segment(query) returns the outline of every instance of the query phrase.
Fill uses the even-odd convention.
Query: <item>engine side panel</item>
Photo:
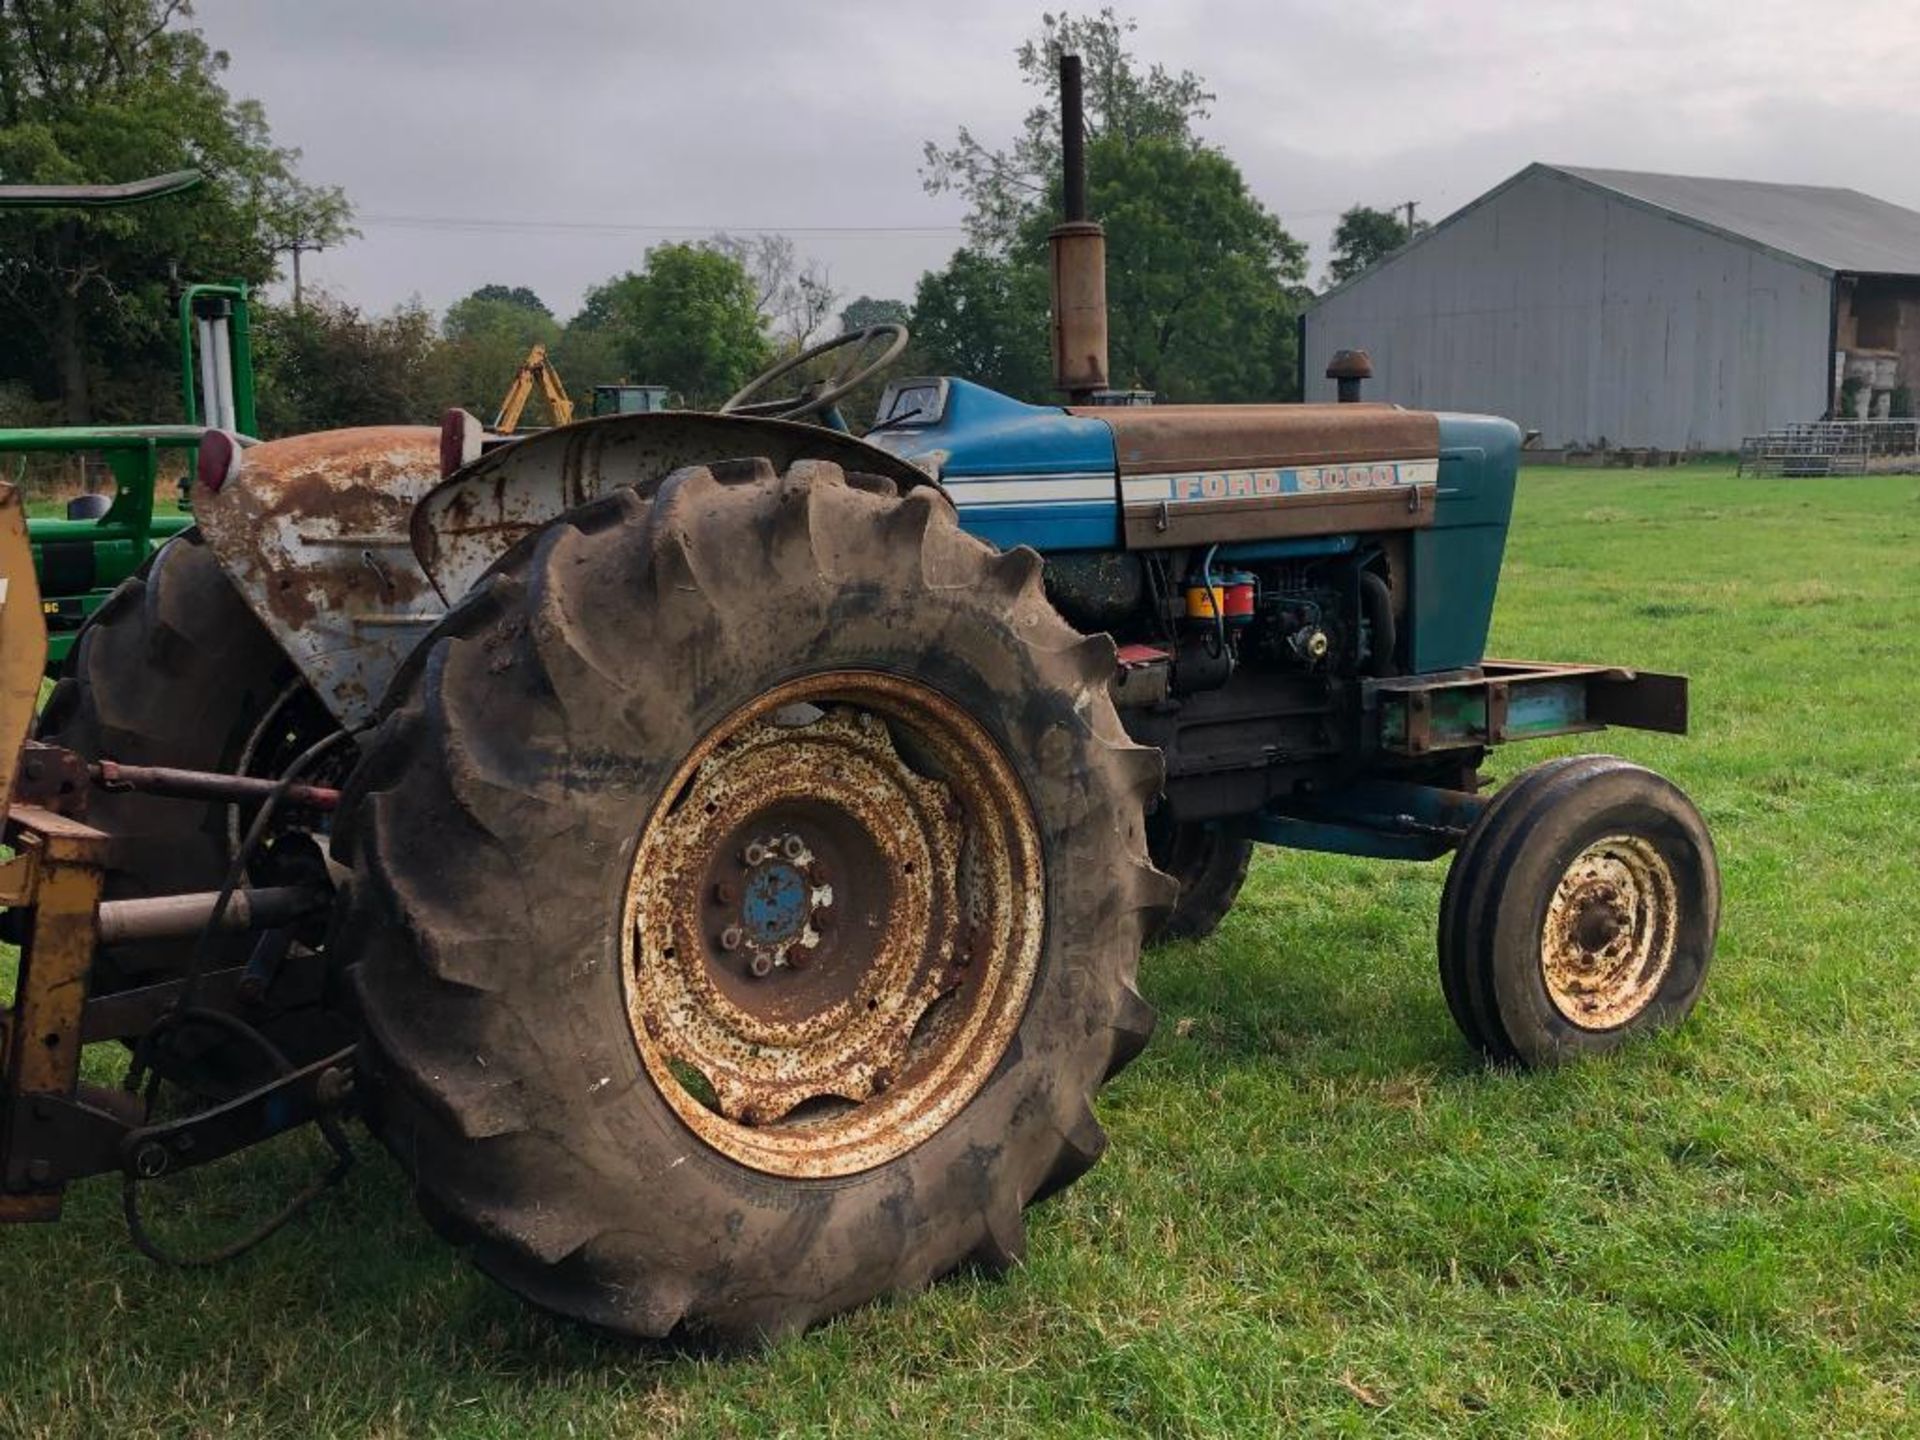
[[[1437,417],[1386,405],[1197,405],[1100,408],[1070,412],[1099,419],[1114,431],[1128,548],[1145,549],[1347,533],[1415,529],[1432,523],[1439,448]]]
[[[1360,553],[1371,536],[1389,550],[1406,669],[1424,674],[1480,663],[1487,635],[1512,505],[1520,435],[1514,424],[1494,417],[1410,412],[1390,405],[1061,407],[1029,405],[955,378],[899,381],[889,395],[920,408],[870,440],[937,477],[955,502],[965,528],[1004,548],[1023,543],[1055,558],[1076,552],[1197,553],[1217,544],[1220,565]],[[1094,624],[1130,575],[1070,576],[1076,592],[1092,587],[1093,600],[1075,623]]]
[[[1511,421],[1486,416],[1446,414],[1440,417],[1441,436],[1438,495],[1433,525],[1412,535],[1407,589],[1408,667],[1413,673],[1430,673],[1479,664],[1484,656],[1514,498],[1521,435]]]

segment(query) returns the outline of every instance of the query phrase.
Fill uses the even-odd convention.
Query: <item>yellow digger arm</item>
[[[571,423],[574,406],[552,365],[545,360],[543,351],[543,358],[536,370],[555,425],[566,425]]]
[[[548,359],[545,345],[535,344],[516,372],[491,428],[497,434],[508,435],[516,431],[526,404],[537,380],[556,425],[570,424],[573,414],[573,404]]]

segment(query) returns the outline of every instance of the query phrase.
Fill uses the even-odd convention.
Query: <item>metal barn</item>
[[[1851,190],[1546,165],[1536,162],[1366,271],[1317,299],[1303,317],[1302,392],[1310,400],[1333,398],[1333,382],[1322,378],[1330,356],[1342,347],[1367,349],[1375,369],[1368,396],[1416,407],[1494,412],[1540,432],[1542,446],[1734,450],[1745,436],[1822,416],[1911,414],[1920,384],[1920,214]]]

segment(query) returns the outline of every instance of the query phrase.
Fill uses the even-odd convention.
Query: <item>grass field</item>
[[[62,1226],[0,1233],[0,1434],[711,1435],[905,1433],[1804,1436],[1920,1433],[1920,478],[1752,481],[1702,469],[1526,474],[1496,624],[1495,652],[1525,658],[1610,659],[1693,674],[1696,734],[1685,740],[1617,733],[1605,745],[1675,776],[1716,828],[1727,892],[1718,970],[1686,1027],[1610,1060],[1544,1076],[1489,1073],[1455,1035],[1436,984],[1432,934],[1443,868],[1269,853],[1218,938],[1149,954],[1143,984],[1163,1018],[1151,1048],[1102,1100],[1114,1148],[1084,1182],[1032,1215],[1029,1263],[1004,1280],[961,1277],[918,1299],[870,1308],[761,1356],[721,1358],[619,1344],[534,1316],[464,1268],[415,1218],[397,1174],[364,1139],[362,1166],[305,1221],[245,1260],[214,1273],[157,1270],[126,1247],[112,1182],[79,1186]],[[241,1158],[235,1183],[283,1183],[304,1156]],[[1536,746],[1499,756],[1500,774],[1551,752]]]

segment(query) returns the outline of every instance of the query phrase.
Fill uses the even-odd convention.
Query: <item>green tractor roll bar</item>
[[[226,284],[192,284],[183,289],[179,302],[180,348],[184,411],[188,423],[253,436],[257,429],[247,285],[238,282]]]
[[[94,500],[91,513],[29,520],[28,530],[48,633],[48,672],[56,671],[71,651],[81,626],[118,584],[136,572],[155,548],[194,523],[189,508],[190,459],[181,483],[180,514],[155,514],[162,452],[195,452],[206,429],[219,427],[251,437],[257,427],[247,285],[236,283],[187,285],[178,301],[183,424],[0,429],[0,480],[13,480],[26,469],[25,455],[37,454],[100,454],[114,483],[114,495],[102,511]],[[204,180],[199,171],[185,170],[125,183],[93,185],[0,185],[0,209],[105,209],[144,203],[190,191]],[[4,456],[24,457],[9,465]]]

